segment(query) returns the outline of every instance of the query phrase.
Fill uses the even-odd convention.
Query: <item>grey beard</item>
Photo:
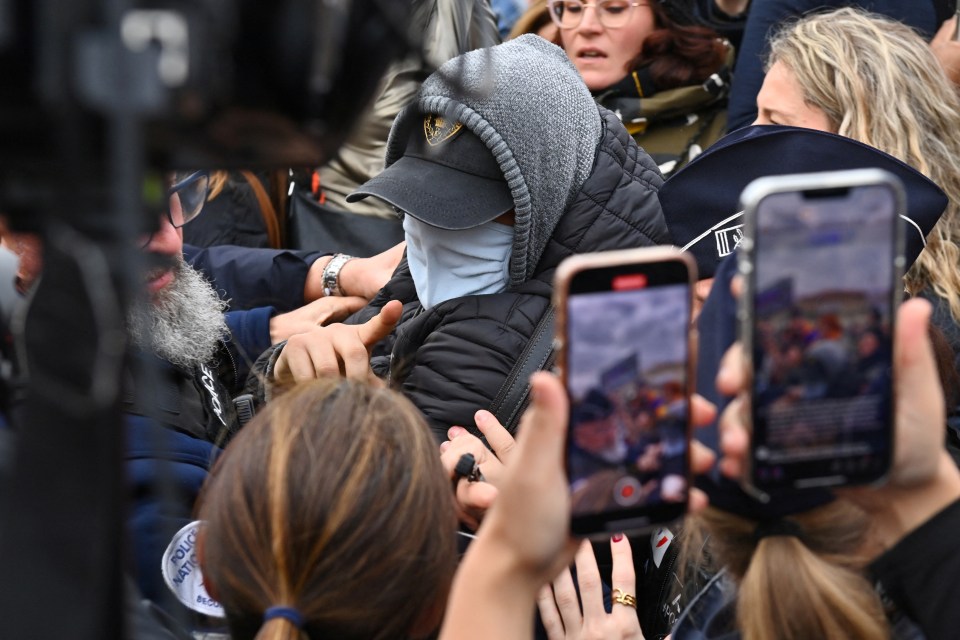
[[[127,326],[132,343],[146,351],[150,351],[175,365],[187,368],[209,363],[217,350],[219,341],[228,335],[228,328],[223,314],[228,304],[220,299],[212,285],[196,270],[188,266],[180,256],[174,269],[174,280],[169,287],[159,292],[154,300],[134,305],[128,316]]]

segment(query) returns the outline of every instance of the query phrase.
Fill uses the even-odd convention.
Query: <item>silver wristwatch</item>
[[[331,259],[322,272],[322,283],[324,296],[340,296],[344,295],[339,283],[339,275],[342,268],[353,256],[341,253],[337,253]]]

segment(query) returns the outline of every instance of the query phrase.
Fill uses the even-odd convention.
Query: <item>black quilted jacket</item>
[[[666,244],[670,242],[657,194],[663,180],[653,161],[636,144],[612,113],[603,110],[604,128],[592,172],[553,233],[532,279],[512,291],[498,294],[468,296],[449,300],[425,311],[419,303],[405,259],[379,295],[349,322],[365,322],[392,298],[405,302],[403,316],[394,334],[377,347],[371,364],[377,374],[387,378],[422,410],[438,440],[445,440],[447,427],[458,424],[476,432],[472,417],[476,410],[489,407],[550,304],[554,271],[561,260],[576,253]]]

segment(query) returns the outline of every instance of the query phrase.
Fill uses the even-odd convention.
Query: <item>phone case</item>
[[[754,361],[753,324],[756,312],[754,302],[756,298],[755,283],[757,220],[757,210],[762,200],[774,194],[820,192],[858,187],[879,185],[889,188],[894,195],[896,216],[905,210],[905,197],[902,184],[894,174],[878,169],[859,169],[855,170],[777,176],[757,179],[746,188],[741,196],[741,205],[745,213],[744,232],[738,251],[738,268],[744,284],[738,312],[746,383],[746,389],[754,389]],[[905,235],[902,223],[893,225],[893,267],[894,281],[891,287],[890,311],[894,312],[901,299]],[[769,495],[754,480],[754,447],[751,446],[747,462],[747,470],[741,484],[746,491],[761,501],[769,501]],[[839,484],[834,477],[805,479],[804,486],[835,486]],[[750,411],[745,411],[745,419],[750,423],[753,417]],[[892,429],[891,425],[890,456],[892,460]],[[752,423],[747,427],[753,432]]]
[[[600,272],[605,269],[638,265],[649,266],[657,263],[674,262],[681,264],[687,275],[686,285],[687,309],[692,307],[693,285],[696,280],[696,266],[692,257],[673,247],[648,248],[577,255],[569,258],[559,265],[555,278],[554,303],[556,310],[556,326],[555,341],[558,371],[569,393],[570,344],[565,343],[569,328],[568,306],[571,283],[577,276],[590,271]],[[668,519],[660,518],[663,510],[643,505],[634,509],[624,508],[598,511],[573,517],[570,528],[575,535],[598,539],[608,537],[615,532],[641,532],[676,521],[687,509],[684,501],[680,514],[671,515]],[[692,348],[693,331],[689,328],[686,332],[686,359],[683,365],[687,392],[685,436],[687,444],[685,451],[685,480],[688,492],[691,485],[689,457],[690,424],[689,419],[689,395],[693,393]],[[572,435],[568,433],[568,448]]]

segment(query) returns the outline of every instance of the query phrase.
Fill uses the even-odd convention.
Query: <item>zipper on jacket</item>
[[[666,594],[668,584],[675,573],[673,569],[679,555],[679,550],[677,553],[673,553],[665,566],[664,576],[661,582],[656,602],[656,610],[655,621],[662,618],[665,622],[669,623],[669,619],[667,618],[663,609],[664,598]],[[668,624],[667,634],[657,634],[657,638],[662,638],[669,634],[672,624]],[[684,586],[681,582],[679,594],[682,598]],[[675,540],[670,543],[672,547]]]
[[[238,371],[235,360],[230,350],[225,342],[221,340],[221,350],[226,354],[231,366],[232,376],[234,387],[239,388],[241,387],[241,383],[238,379]],[[228,392],[232,396],[228,388]]]

